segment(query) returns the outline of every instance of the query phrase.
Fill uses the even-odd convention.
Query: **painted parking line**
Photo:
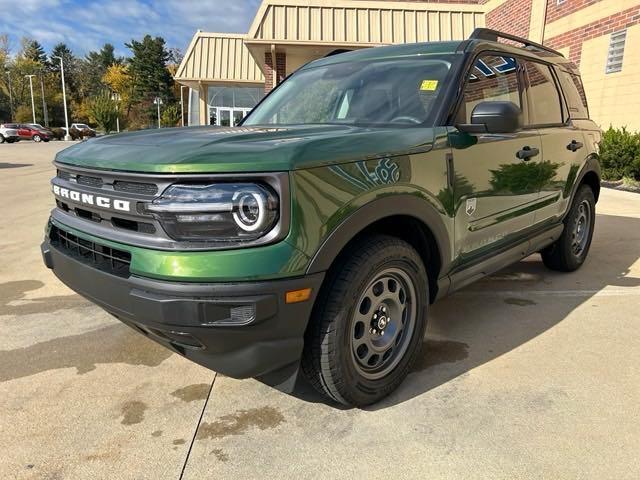
[[[454,294],[456,296],[476,297],[513,296],[544,296],[567,297],[592,297],[596,296],[601,297],[636,296],[640,296],[640,287],[631,287],[629,288],[601,289],[602,290],[527,290],[483,291],[465,291]]]

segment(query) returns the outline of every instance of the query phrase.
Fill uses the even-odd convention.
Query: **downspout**
[[[547,10],[548,2],[545,0],[543,3],[544,12],[543,13],[541,30],[540,43],[542,45],[544,45],[545,30],[546,26]]]
[[[273,72],[272,77],[272,88],[275,88],[277,85],[277,70],[276,53],[276,49],[275,44],[271,44],[271,48],[270,46],[271,51],[272,71]]]

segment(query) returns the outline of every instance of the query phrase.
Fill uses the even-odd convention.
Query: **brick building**
[[[237,35],[197,32],[194,37],[177,72],[176,80],[189,88],[189,124],[208,124],[229,125],[238,120],[267,92],[286,76],[305,63],[340,48],[355,49],[398,43],[464,39],[477,27],[485,26],[529,38],[555,48],[580,66],[592,116],[604,129],[611,124],[640,131],[640,120],[635,113],[640,109],[640,53],[632,53],[640,44],[640,0],[436,0],[432,1],[308,0],[263,0],[247,35]]]

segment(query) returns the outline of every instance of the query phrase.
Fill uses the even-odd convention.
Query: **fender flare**
[[[563,216],[563,220],[568,213],[572,204],[579,187],[583,182],[584,177],[589,173],[594,173],[598,179],[599,184],[601,180],[601,168],[597,154],[593,153],[587,157],[578,174],[571,189],[571,194],[567,210]],[[598,199],[598,192],[594,192],[596,197],[596,203]]]
[[[324,240],[313,256],[307,268],[307,274],[327,271],[335,259],[347,244],[352,239],[370,225],[385,218],[398,215],[411,217],[421,222],[431,231],[439,251],[441,268],[440,275],[448,271],[451,260],[451,249],[450,236],[442,218],[444,214],[440,213],[431,203],[415,195],[407,194],[395,194],[379,198],[364,205],[352,213],[337,226]]]

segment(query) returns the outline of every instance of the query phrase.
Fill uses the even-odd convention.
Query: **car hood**
[[[371,128],[337,125],[306,125],[302,126],[228,127],[195,127],[149,130],[95,138],[78,144],[59,152],[55,159],[59,162],[84,167],[135,172],[162,173],[207,173],[285,171],[330,164],[388,156],[428,150],[432,144],[434,133],[432,129],[402,126],[390,128]]]

